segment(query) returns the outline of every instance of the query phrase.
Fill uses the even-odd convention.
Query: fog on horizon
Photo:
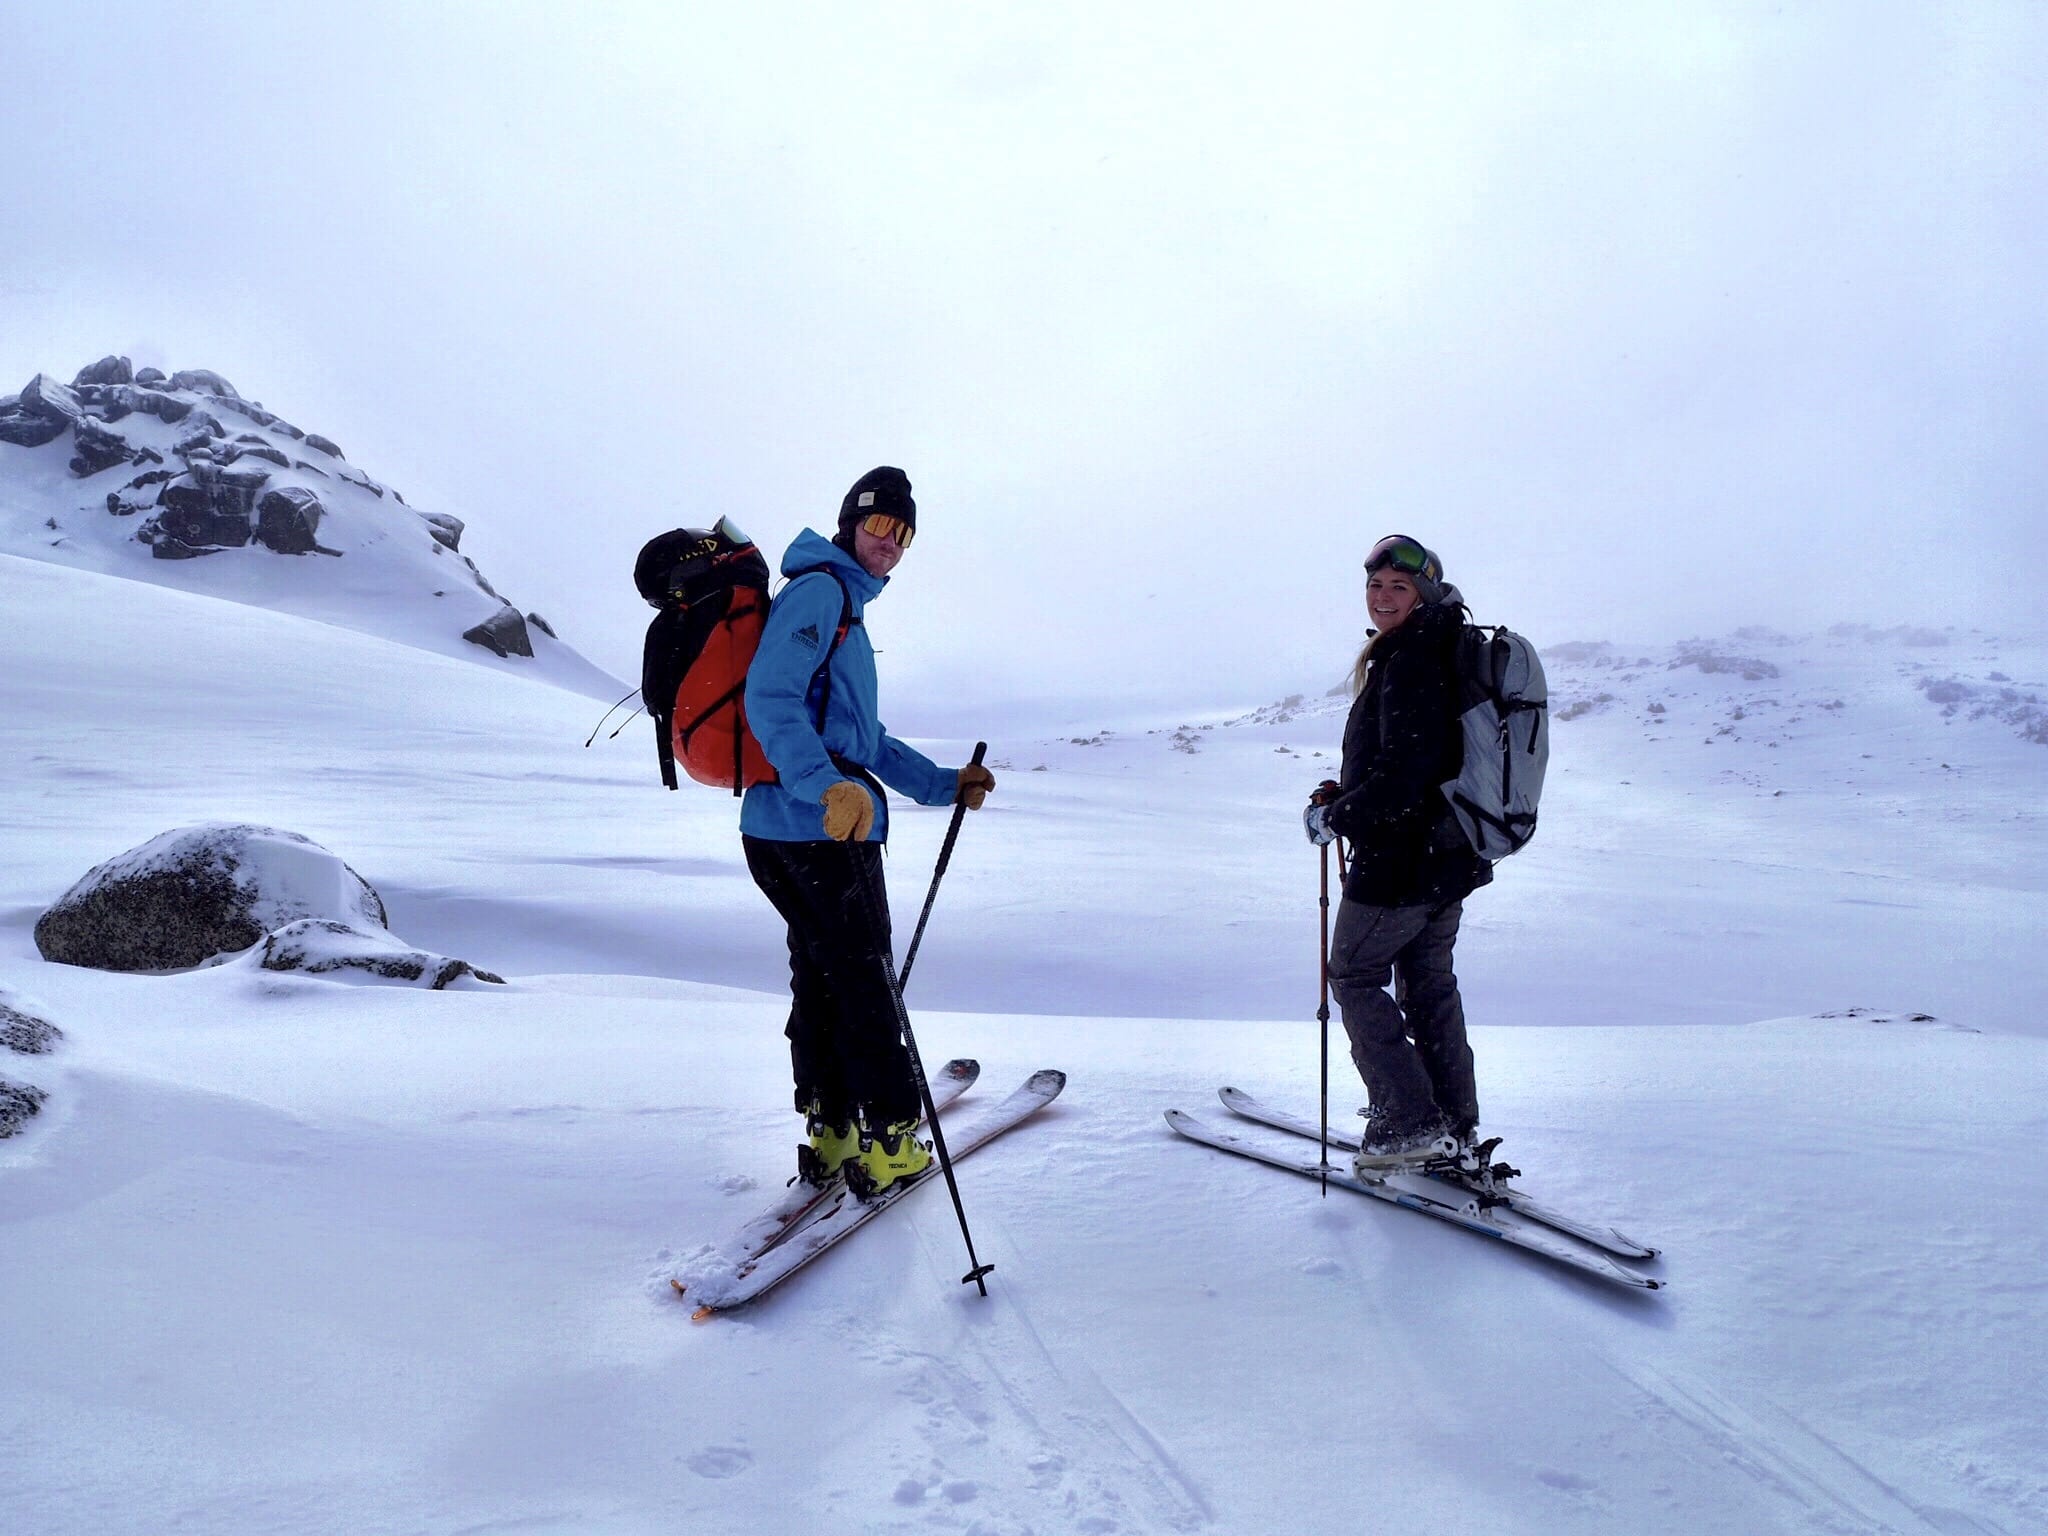
[[[2037,629],[2048,564],[2043,526],[2048,12],[2030,4],[1633,7],[1037,7],[991,16],[942,7],[353,6],[344,14],[229,3],[199,13],[121,1],[79,9],[13,7],[1,21],[0,393],[115,352],[162,367],[211,367],[426,508],[469,520],[465,545],[496,585],[605,667],[632,678],[645,614],[629,578],[638,545],[664,528],[731,515],[770,550],[832,518],[845,485],[874,463],[902,464],[917,485],[921,535],[874,619],[893,726],[1008,698],[1259,700],[1336,682],[1363,632],[1361,556],[1378,534],[1407,530],[1436,546],[1477,613],[1548,642],[1867,622]]]

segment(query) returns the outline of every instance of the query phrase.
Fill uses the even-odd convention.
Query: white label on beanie
[[[856,505],[860,507],[869,507],[875,505],[875,494],[873,490],[861,492]]]

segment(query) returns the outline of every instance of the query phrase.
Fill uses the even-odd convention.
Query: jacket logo
[[[810,648],[815,649],[820,643],[821,637],[815,624],[808,624],[794,633],[793,639]]]

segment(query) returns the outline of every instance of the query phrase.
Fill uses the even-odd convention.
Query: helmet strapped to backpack
[[[747,726],[744,711],[744,680],[768,613],[769,568],[757,547],[727,518],[711,529],[676,529],[645,544],[635,564],[635,587],[658,612],[648,627],[643,648],[642,698],[655,724],[662,783],[676,789],[675,760],[680,757],[692,780],[740,791],[776,776]]]

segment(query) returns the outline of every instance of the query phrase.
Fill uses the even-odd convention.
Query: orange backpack
[[[650,540],[636,560],[635,579],[640,594],[657,610],[643,644],[642,699],[655,724],[662,781],[671,790],[678,787],[674,764],[678,759],[695,782],[731,789],[736,796],[752,785],[778,779],[746,722],[744,696],[746,672],[758,647],[769,609],[768,567],[758,548],[726,518],[712,530],[680,528]],[[842,620],[817,669],[823,673],[851,624],[850,603],[842,591]]]

